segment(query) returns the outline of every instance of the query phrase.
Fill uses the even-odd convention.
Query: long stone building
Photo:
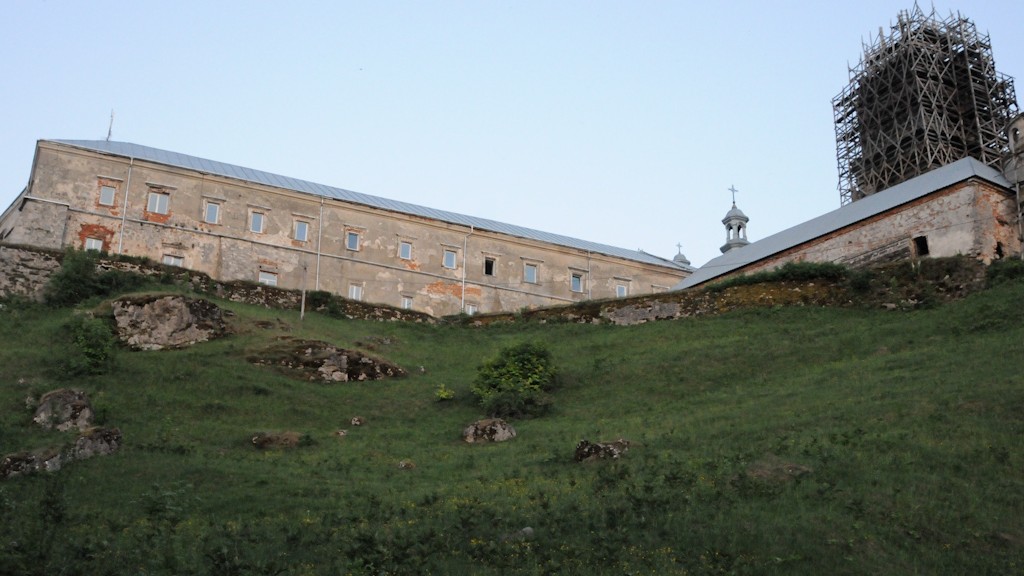
[[[41,140],[37,145],[28,186],[0,217],[0,242],[52,248],[72,247],[147,257],[168,264],[204,272],[219,280],[246,280],[289,288],[330,291],[344,296],[439,315],[513,310],[666,291],[694,271],[680,254],[675,262],[636,250],[623,249],[503,223],[414,205],[131,143],[103,141]]]

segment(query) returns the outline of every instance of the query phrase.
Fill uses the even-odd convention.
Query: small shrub
[[[455,397],[455,391],[442,384],[441,383],[435,391],[435,400],[439,402],[453,400]]]
[[[542,344],[526,342],[502,349],[497,358],[488,361],[479,367],[477,377],[471,387],[472,392],[478,397],[482,406],[491,416],[502,417],[535,414],[546,408],[548,404],[547,392],[555,383],[556,371],[552,364],[550,353]]]
[[[102,320],[81,315],[75,315],[63,327],[71,343],[59,365],[61,371],[67,375],[92,375],[105,373],[113,363],[116,341],[108,325]]]
[[[44,290],[44,298],[47,304],[56,307],[72,306],[100,292],[99,275],[96,268],[98,257],[95,252],[70,249],[65,252],[61,268],[51,276]]]
[[[330,292],[321,290],[314,290],[306,293],[306,306],[312,309],[319,309],[328,306],[332,299],[332,295]]]

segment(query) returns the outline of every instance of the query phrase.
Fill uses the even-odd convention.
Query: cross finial
[[[677,248],[679,253],[681,253],[681,248],[682,244],[681,243],[677,243]]]
[[[733,184],[728,189],[732,194],[732,202],[734,206],[735,204],[735,195],[738,191]]]

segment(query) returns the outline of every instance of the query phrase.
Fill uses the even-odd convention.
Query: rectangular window
[[[272,286],[278,286],[278,276],[276,273],[264,271],[259,271],[258,276],[258,282],[265,285]]]
[[[446,249],[443,254],[443,265],[445,268],[454,269],[456,268],[457,254],[454,250],[450,250]]]
[[[534,284],[538,282],[538,266],[535,264],[526,263],[524,266],[524,281],[528,283],[534,283]]]
[[[181,267],[183,266],[183,257],[167,254],[165,254],[162,259],[162,263],[166,265]]]
[[[102,205],[113,206],[115,202],[116,189],[112,186],[107,185],[103,185],[100,189],[99,203]]]
[[[627,285],[621,284],[616,284],[616,296],[621,298],[628,296],[628,289]]]
[[[495,276],[495,258],[485,257],[484,264],[484,275],[489,276]]]
[[[927,239],[927,237],[923,236],[920,236],[913,238],[914,245],[917,256],[925,256],[929,254],[929,249]]]
[[[261,233],[264,231],[265,219],[265,214],[261,212],[257,212],[253,211],[250,216],[250,231],[257,233]]]
[[[358,301],[362,300],[363,292],[363,286],[358,284],[350,284],[349,289],[349,299]]]
[[[466,307],[465,311],[467,315],[473,315],[477,314],[478,310],[477,305],[473,304],[467,304]]]
[[[406,260],[412,260],[412,243],[405,241],[401,241],[399,247],[399,258]]]
[[[360,235],[358,232],[350,231],[346,235],[346,248],[349,250],[358,251],[360,246]]]
[[[84,249],[86,250],[103,251],[103,240],[98,238],[86,237],[84,244]]]
[[[571,292],[583,292],[583,275],[580,273],[571,273]]]
[[[294,239],[301,242],[306,242],[308,239],[309,223],[302,221],[296,221],[294,229]]]
[[[150,192],[148,198],[147,211],[156,214],[168,214],[169,202],[169,194],[157,192]]]
[[[206,223],[215,224],[219,223],[219,214],[220,204],[215,202],[207,202],[205,206],[204,215],[204,220]]]
[[[413,298],[409,296],[403,296],[402,298],[401,307],[404,309],[411,309],[413,305]]]

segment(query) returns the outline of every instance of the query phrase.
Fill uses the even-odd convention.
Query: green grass
[[[73,463],[59,473],[0,480],[0,573],[51,574],[457,574],[859,574],[1018,573],[1024,570],[1024,443],[1024,388],[1019,359],[1024,353],[1024,282],[1013,280],[959,302],[916,312],[805,308],[750,309],[717,317],[621,327],[566,324],[497,324],[484,328],[339,320],[218,302],[234,312],[235,335],[183,351],[117,352],[115,367],[106,375],[66,378],[53,368],[64,351],[60,335],[68,310],[9,306],[0,316],[0,453],[66,442],[67,436],[35,430],[24,397],[67,385],[87,389],[102,425],[121,427],[126,445],[114,456]],[[479,364],[522,340],[546,344],[561,375],[550,412],[541,417],[513,421],[520,436],[498,446],[467,445],[460,440],[461,428],[484,415],[469,390]],[[244,361],[283,336],[324,340],[379,356],[408,369],[409,377],[389,381],[331,384],[296,380]],[[573,448],[580,439],[612,440],[623,436],[634,444],[622,460],[574,464]],[[256,451],[249,440],[257,432],[289,430],[307,433],[313,443],[286,451]],[[453,402],[434,401],[441,383],[456,391]],[[526,525],[535,530],[532,540],[514,537]],[[367,426],[349,426],[356,415],[367,418]],[[415,469],[399,469],[400,460],[413,460]]]

